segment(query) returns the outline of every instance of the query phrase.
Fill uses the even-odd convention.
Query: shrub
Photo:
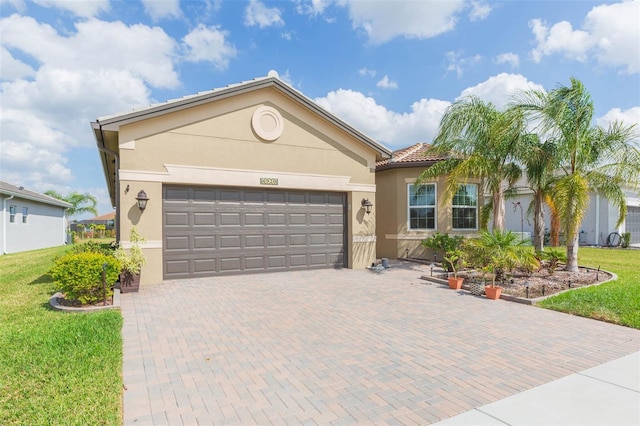
[[[67,299],[76,300],[83,304],[90,304],[95,303],[103,299],[102,267],[106,264],[106,275],[107,297],[112,295],[111,287],[117,279],[121,268],[120,264],[113,256],[92,252],[83,252],[81,253],[70,253],[57,260],[50,273]]]
[[[146,258],[140,245],[144,243],[145,239],[140,235],[134,226],[131,230],[130,238],[131,246],[128,251],[121,247],[117,248],[114,253],[115,258],[119,261],[123,270],[134,275],[139,274],[142,266],[146,263]]]
[[[461,236],[455,236],[451,237],[447,234],[440,234],[436,232],[432,236],[421,241],[421,243],[424,247],[439,251],[442,253],[443,261],[443,267],[448,271],[452,271],[452,264],[445,258],[451,258],[453,254],[459,254],[458,252],[465,238]]]
[[[621,246],[623,248],[628,248],[630,247],[631,239],[631,233],[629,232],[625,232],[621,234],[622,239]]]
[[[472,265],[486,272],[490,272],[493,274],[492,281],[492,287],[496,280],[500,280],[505,276],[505,272],[513,270],[513,268],[523,268],[527,270],[533,270],[539,268],[539,263],[534,254],[517,235],[509,231],[504,231],[496,230],[492,232],[482,230],[479,238],[472,239],[468,240],[464,246],[465,258],[469,260]]]
[[[549,273],[549,275],[553,275],[558,267],[560,262],[566,262],[566,253],[562,249],[554,248],[547,248],[538,254],[540,258],[546,261],[546,267]]]
[[[75,254],[89,252],[94,253],[98,253],[110,256],[114,255],[114,250],[110,243],[101,243],[94,241],[89,241],[75,246],[69,251]]]

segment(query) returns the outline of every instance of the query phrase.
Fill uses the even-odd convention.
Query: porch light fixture
[[[138,206],[141,212],[145,210],[147,203],[150,200],[144,190],[140,190],[137,195],[136,198]]]
[[[373,204],[369,199],[362,199],[361,204],[362,206],[365,210],[368,215],[369,213],[370,215]]]

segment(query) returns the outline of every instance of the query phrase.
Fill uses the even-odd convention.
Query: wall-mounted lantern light
[[[138,205],[139,208],[141,212],[145,210],[147,203],[150,200],[144,190],[140,190],[137,195],[136,198]]]
[[[373,204],[369,199],[362,199],[361,204],[362,206],[365,210],[368,215],[369,213],[370,215]]]

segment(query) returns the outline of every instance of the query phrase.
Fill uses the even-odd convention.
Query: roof
[[[95,217],[88,219],[82,220],[82,222],[89,222],[104,221],[115,220],[115,216],[116,214],[114,210],[113,212],[112,212]]]
[[[0,194],[3,194],[39,202],[64,208],[70,208],[72,205],[61,200],[27,189],[22,186],[17,186],[0,180]]]
[[[432,165],[437,162],[447,159],[448,155],[439,155],[427,154],[427,150],[432,146],[426,143],[418,143],[411,146],[397,150],[392,153],[391,158],[380,161],[376,163],[376,171],[380,171],[394,168],[411,167],[427,167]]]
[[[323,108],[300,92],[281,80],[276,71],[270,71],[266,77],[262,77],[236,84],[229,85],[225,87],[190,95],[126,112],[102,117],[91,123],[99,150],[112,201],[115,206],[115,164],[118,147],[116,136],[121,126],[219,100],[245,93],[269,87],[276,88],[292,99],[357,139],[374,150],[380,158],[387,158],[391,156],[391,151],[368,136],[353,127]]]

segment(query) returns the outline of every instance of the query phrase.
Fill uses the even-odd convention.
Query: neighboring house
[[[106,230],[110,230],[115,229],[115,222],[116,212],[114,211],[109,213],[92,218],[78,221],[71,222],[71,230],[76,231],[79,224],[84,225],[84,230],[89,230],[91,225],[104,225]]]
[[[468,236],[477,236],[479,227],[479,209],[484,203],[479,179],[471,179],[467,182],[460,182],[459,190],[451,200],[443,197],[445,182],[445,177],[415,185],[416,179],[424,169],[447,158],[443,156],[425,156],[429,144],[420,143],[394,152],[390,159],[379,161],[376,166],[377,232],[377,256],[395,259],[401,257],[432,259],[433,252],[421,246],[421,241],[437,232],[443,234]]]
[[[66,225],[65,210],[72,206],[63,201],[5,182],[0,181],[0,201],[2,205],[2,225],[0,229],[0,236],[1,254],[13,253],[64,245],[66,240]]]
[[[631,245],[640,246],[640,195],[630,188],[623,188],[626,195],[627,213],[625,220],[620,227],[616,227],[619,212],[617,207],[604,198],[596,194],[591,194],[588,209],[580,229],[579,241],[581,245],[605,246],[609,235],[613,232],[631,232]],[[523,231],[528,236],[533,234],[533,226],[532,217],[526,213],[531,201],[531,192],[527,190],[521,190],[519,195],[506,200],[505,228],[517,232]],[[547,231],[549,228],[550,211],[545,207],[545,219]],[[523,210],[521,214],[520,205]]]
[[[159,282],[165,279],[196,277],[225,274],[310,269],[320,267],[364,268],[376,259],[376,212],[381,207],[376,198],[376,162],[389,157],[390,151],[322,108],[270,72],[269,76],[120,114],[101,118],[92,123],[112,203],[116,208],[116,230],[123,247],[127,247],[133,225],[147,241],[143,247],[148,261],[142,271],[142,284]],[[149,200],[144,211],[136,205],[142,190]],[[372,212],[367,214],[365,205],[370,203]]]

